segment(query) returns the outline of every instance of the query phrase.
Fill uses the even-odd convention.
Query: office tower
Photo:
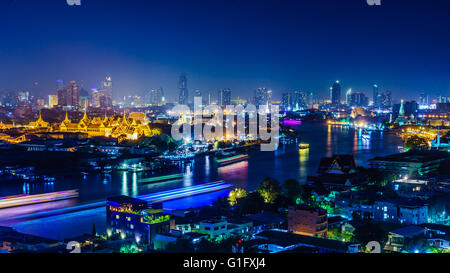
[[[347,106],[351,106],[352,94],[352,89],[348,89],[346,93],[345,100]]]
[[[49,108],[53,108],[54,106],[58,105],[58,95],[49,95],[48,98],[49,99],[48,104]]]
[[[23,92],[18,92],[18,101],[23,104],[27,104],[30,103],[30,99],[31,97],[28,91],[21,91]]]
[[[381,97],[379,93],[379,88],[377,84],[374,84],[373,87],[373,106],[378,108],[379,106],[380,108],[380,101]]]
[[[312,91],[308,93],[308,105],[311,105],[311,108],[314,103],[314,94]]]
[[[218,91],[218,105],[220,106],[224,106],[231,105],[231,89],[227,88],[226,89],[222,89]]]
[[[350,95],[347,91],[347,94],[348,106],[352,106],[363,107],[368,105],[368,97],[362,92],[352,92],[350,88]]]
[[[259,106],[260,105],[264,105],[268,104],[270,99],[271,93],[271,91],[266,89],[267,88],[257,88],[259,89],[255,90],[255,95],[254,97],[255,105]]]
[[[179,104],[187,104],[188,102],[188,94],[187,81],[186,74],[184,73],[180,75],[179,80]]]
[[[428,105],[428,95],[427,95],[424,93],[420,93],[419,102],[420,105]]]
[[[65,89],[63,80],[57,80],[56,83],[56,91],[58,91],[64,89]]]
[[[380,103],[382,108],[388,108],[392,106],[392,98],[391,91],[388,90],[381,94],[381,101]]]
[[[307,108],[307,93],[303,91],[295,91],[294,94],[294,108],[297,109],[303,109]]]
[[[290,110],[292,107],[293,102],[292,99],[292,94],[291,92],[287,92],[282,94],[281,106],[281,110]]]
[[[111,77],[107,76],[105,80],[102,81],[102,84],[101,88],[104,92],[106,96],[110,97],[112,100],[113,96],[113,86]]]
[[[66,101],[66,105],[69,106],[75,107],[79,105],[79,87],[75,81],[73,79],[69,84],[67,88],[67,94]]]
[[[92,88],[91,91],[91,103],[92,107],[99,108],[107,108],[111,106],[111,101],[110,97],[107,94],[106,95],[104,90],[99,90],[95,88]]]
[[[331,102],[333,106],[338,106],[340,105],[341,95],[341,86],[339,82],[340,81],[336,81],[331,88],[330,97]]]
[[[87,105],[89,105],[89,95],[88,91],[83,88],[81,88],[79,94],[79,105],[84,108]]]
[[[153,88],[149,91],[148,91],[144,97],[145,105],[158,106],[162,105],[163,101],[164,94],[163,93],[163,89],[161,88]]]

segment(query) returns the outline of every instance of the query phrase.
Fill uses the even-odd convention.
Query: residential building
[[[288,207],[288,231],[298,234],[317,237],[326,237],[328,229],[327,211],[321,208],[315,208],[304,206],[299,205],[295,206]]]

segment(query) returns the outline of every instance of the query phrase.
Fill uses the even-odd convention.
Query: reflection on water
[[[305,181],[307,178],[307,165],[309,158],[309,149],[299,149],[299,176],[301,177],[300,181]]]
[[[301,141],[310,144],[309,150],[299,150],[296,143],[281,145],[278,150],[271,152],[250,151],[248,160],[218,168],[213,156],[196,157],[192,164],[181,166],[180,172],[184,172],[184,177],[180,180],[150,184],[139,183],[140,179],[164,174],[159,174],[140,172],[113,172],[109,174],[83,175],[79,177],[60,179],[52,185],[39,185],[23,183],[0,183],[0,195],[4,196],[23,193],[28,194],[57,191],[71,189],[79,189],[80,197],[78,201],[82,203],[103,200],[107,197],[120,194],[134,196],[160,191],[173,189],[185,186],[190,186],[214,181],[223,180],[230,184],[250,190],[255,189],[261,180],[267,177],[273,177],[282,182],[290,178],[296,179],[302,183],[306,181],[308,175],[315,175],[322,157],[337,154],[354,154],[358,165],[367,165],[367,161],[376,156],[391,154],[398,151],[397,147],[401,144],[401,140],[395,135],[375,131],[371,132],[370,138],[366,140],[361,140],[361,132],[352,128],[317,124],[302,123],[298,128],[301,137]]]
[[[246,160],[244,161],[243,161],[232,164],[218,168],[219,175],[221,179],[228,182],[238,180],[242,182],[237,185],[241,188],[247,188],[248,174],[248,161]]]

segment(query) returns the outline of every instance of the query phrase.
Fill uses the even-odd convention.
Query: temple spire
[[[70,123],[70,121],[68,117],[68,112],[66,111],[64,122]]]

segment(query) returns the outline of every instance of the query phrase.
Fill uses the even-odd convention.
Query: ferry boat
[[[12,207],[22,206],[54,201],[61,200],[69,199],[78,197],[78,190],[67,190],[65,191],[56,192],[40,194],[35,194],[31,195],[27,194],[16,195],[12,196],[0,197],[0,209]]]
[[[149,183],[153,183],[166,182],[178,180],[182,178],[183,178],[184,173],[180,173],[176,174],[173,174],[161,176],[147,178],[141,179],[137,182],[145,184]]]
[[[362,136],[361,136],[363,140],[368,140],[370,139],[370,135],[368,131],[366,130],[365,129],[362,133]]]
[[[299,142],[298,147],[300,150],[304,150],[309,149],[309,144],[307,143],[300,143]]]
[[[216,158],[216,161],[219,166],[224,166],[230,164],[231,164],[242,161],[248,159],[248,155],[246,154],[240,154],[229,157],[221,158]]]

